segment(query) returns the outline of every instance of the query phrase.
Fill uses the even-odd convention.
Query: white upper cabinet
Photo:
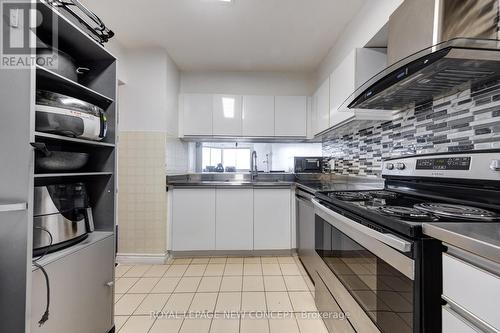
[[[244,137],[290,137],[305,138],[308,134],[308,122],[312,121],[308,111],[308,96],[270,96],[219,94],[198,94],[191,93],[179,95],[179,136],[209,136]],[[328,94],[321,99],[329,103]],[[326,104],[323,104],[323,109],[327,108]],[[317,125],[312,124],[311,129]]]
[[[316,125],[316,115],[314,98],[313,96],[309,96],[308,98],[307,96],[307,136],[308,140],[313,138],[315,133],[316,133],[315,129]]]
[[[242,97],[237,95],[227,95],[217,94],[213,96],[213,135],[218,136],[242,136]]]
[[[330,94],[332,103],[330,109],[330,126],[335,126],[354,116],[354,112],[340,112],[339,109],[341,105],[350,95],[354,91],[355,83],[356,53],[356,50],[353,50],[340,64],[333,72],[330,78]]]
[[[275,96],[243,96],[242,135],[248,137],[271,137],[275,135],[274,129],[275,127]]]
[[[359,87],[365,83],[374,76],[383,70],[387,67],[387,48],[356,48],[356,53],[355,84],[355,89],[359,88]]]
[[[284,136],[305,137],[307,134],[307,96],[275,96],[275,136]]]
[[[334,71],[330,78],[330,96],[331,100],[330,111],[330,127],[335,126],[355,116],[355,111],[340,110],[341,106],[348,97],[359,87],[373,76],[382,70],[386,67],[387,57],[385,49],[379,49],[359,48],[353,50],[339,65]]]
[[[182,112],[182,125],[183,135],[188,135],[197,136],[212,135],[213,131],[212,131],[213,103],[213,94],[185,94],[181,96]]]
[[[316,134],[321,132],[329,128],[330,120],[330,78],[327,78],[319,88],[316,92],[314,97],[315,101],[316,115]]]
[[[310,115],[311,125],[310,127],[311,137],[314,137],[318,132],[319,134],[318,126],[319,122],[318,117],[318,111],[317,102],[318,100],[317,91],[316,91],[311,98],[311,110]]]

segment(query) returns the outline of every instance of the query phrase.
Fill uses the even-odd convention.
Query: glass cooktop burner
[[[374,198],[381,199],[395,199],[399,197],[399,194],[394,192],[384,191],[371,191],[367,193]]]
[[[434,218],[430,214],[418,209],[410,207],[398,206],[385,206],[377,208],[382,214],[394,217],[406,219],[417,220],[431,220]]]
[[[372,199],[372,198],[368,193],[362,192],[356,192],[352,191],[354,192],[334,192],[333,195],[338,199],[345,201],[363,201]]]
[[[353,191],[337,192],[333,192],[333,197],[334,197],[340,200],[347,201],[367,201],[377,199],[394,199],[400,196],[396,193],[387,191],[367,191],[359,192]]]
[[[442,203],[422,203],[416,204],[413,207],[421,211],[427,212],[440,217],[462,219],[470,220],[487,221],[500,221],[500,216],[496,213],[486,210],[480,208],[462,205]]]
[[[495,211],[491,211],[476,207],[442,202],[427,202],[425,197],[416,197],[392,191],[382,190],[363,190],[361,191],[331,191],[325,193],[329,198],[344,201],[347,205],[357,209],[368,210],[375,213],[401,221],[416,222],[451,222],[455,221],[486,222],[500,222],[500,213]]]

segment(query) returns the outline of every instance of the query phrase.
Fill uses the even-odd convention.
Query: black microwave
[[[321,173],[323,170],[323,157],[295,157],[294,160],[294,172],[297,173]]]

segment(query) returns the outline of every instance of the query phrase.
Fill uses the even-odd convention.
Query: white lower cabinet
[[[173,190],[172,201],[172,251],[208,251],[217,250],[221,251],[252,250],[287,250],[292,248],[291,237],[291,188],[224,188],[177,188]]]
[[[88,246],[67,256],[47,264],[44,267],[49,277],[50,285],[50,298],[49,319],[40,327],[38,322],[45,310],[46,302],[46,285],[44,277],[41,271],[37,268],[32,274],[31,315],[31,332],[42,333],[104,333],[110,331],[113,325],[113,290],[112,286],[114,270],[114,237],[110,236]]]
[[[443,261],[443,295],[451,302],[457,304],[475,317],[493,327],[497,330],[500,330],[500,318],[499,314],[500,302],[500,276],[475,266],[466,261],[449,254],[444,253],[442,257]]]
[[[291,189],[254,189],[254,249],[259,250],[287,249],[291,248]]]
[[[480,331],[476,330],[472,325],[463,319],[457,314],[447,307],[443,305],[442,310],[442,333],[480,333]]]
[[[215,189],[213,188],[188,188],[184,189],[175,189],[173,195],[172,247],[173,251],[215,250]]]
[[[253,250],[253,188],[232,189],[218,188],[216,191],[216,250]]]

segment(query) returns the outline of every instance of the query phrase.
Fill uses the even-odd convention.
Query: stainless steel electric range
[[[441,291],[442,287],[441,254],[443,247],[439,241],[427,237],[422,234],[422,223],[463,222],[492,223],[500,221],[500,151],[477,151],[468,153],[452,153],[414,156],[384,161],[382,174],[386,181],[384,190],[371,191],[320,191],[312,201],[315,207],[315,246],[318,259],[314,278],[316,285],[316,303],[330,332],[435,333],[441,331]]]

